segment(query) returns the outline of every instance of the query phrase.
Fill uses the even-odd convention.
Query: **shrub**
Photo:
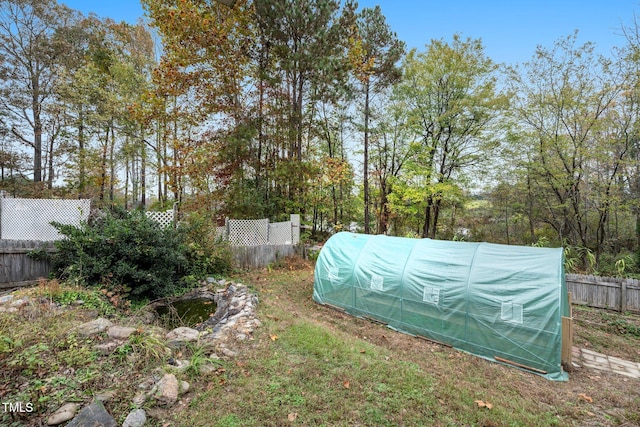
[[[130,292],[130,298],[134,300],[153,299],[163,297],[174,293],[179,280],[190,273],[186,246],[183,241],[181,232],[169,227],[163,228],[139,211],[129,212],[121,210],[115,210],[94,218],[78,227],[56,223],[52,224],[67,238],[56,242],[58,251],[52,256],[53,267],[58,277],[86,285],[98,285],[111,292],[122,293]]]
[[[231,272],[232,268],[232,254],[229,245],[220,238],[215,236],[213,224],[212,220],[193,212],[187,219],[186,223],[180,225],[180,229],[187,247],[186,253],[191,269],[191,274],[197,277],[201,277],[207,274],[226,274]]]

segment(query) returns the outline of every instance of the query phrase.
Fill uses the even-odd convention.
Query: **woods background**
[[[308,228],[306,238],[322,239],[327,232],[354,227],[363,232],[545,246],[565,246],[569,271],[623,275],[639,272],[637,258],[640,236],[640,143],[639,134],[640,32],[633,16],[620,29],[622,44],[607,57],[595,53],[593,43],[578,44],[575,32],[548,46],[540,46],[524,64],[497,64],[486,54],[481,40],[453,34],[448,39],[426,40],[424,49],[407,51],[378,7],[361,9],[352,1],[238,0],[233,7],[202,0],[143,0],[148,19],[135,25],[82,14],[52,0],[0,0],[0,186],[9,196],[90,198],[95,202],[134,208],[166,210],[177,203],[181,214],[197,214],[221,226],[224,217],[286,219],[290,213],[299,213]]]

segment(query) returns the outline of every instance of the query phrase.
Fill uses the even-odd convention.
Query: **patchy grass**
[[[487,361],[449,348],[393,331],[383,326],[349,316],[315,304],[311,299],[313,275],[311,267],[296,264],[277,270],[247,273],[240,279],[253,287],[260,297],[259,314],[263,326],[226,372],[224,380],[206,384],[208,390],[190,401],[188,410],[172,415],[175,425],[213,426],[350,425],[401,426],[548,426],[633,425],[640,422],[640,396],[638,381],[605,373],[576,370],[566,383],[551,382],[535,375]],[[578,322],[576,326],[577,342],[584,343],[595,336],[592,329],[587,330]],[[640,339],[626,333],[623,338],[629,343],[622,351],[637,352]]]
[[[171,409],[148,408],[149,426],[280,426],[284,425],[343,426],[579,426],[640,425],[640,381],[581,368],[571,373],[567,383],[550,382],[539,376],[494,363],[320,306],[312,301],[313,271],[309,264],[298,260],[292,263],[282,262],[268,270],[249,272],[237,277],[259,295],[258,316],[263,324],[250,341],[240,344],[241,352],[236,358],[219,361],[214,371],[201,369],[209,353],[196,345],[182,350],[181,358],[192,361],[182,378],[191,382],[190,391]],[[73,333],[73,328],[99,314],[119,316],[98,294],[84,294],[82,289],[53,284],[26,291],[39,296],[44,303],[16,313],[0,313],[0,401],[35,403],[35,414],[20,416],[0,412],[0,426],[41,425],[52,411],[68,401],[89,402],[97,393],[112,389],[114,396],[105,406],[121,425],[141,381],[151,370],[164,366],[167,356],[166,342],[143,332],[134,334],[111,356],[100,356],[92,348],[100,338],[88,339]],[[575,344],[629,360],[640,361],[640,337],[634,332],[640,324],[640,317],[574,306],[575,324]],[[51,300],[65,305],[66,309],[50,309]],[[77,300],[90,301],[88,308],[75,304]]]
[[[607,310],[595,309],[579,306],[573,306],[574,323],[578,333],[574,338],[574,345],[591,349],[595,351],[618,357],[635,362],[640,364],[640,316],[628,313],[620,313]]]
[[[24,305],[15,313],[0,312],[0,401],[9,404],[20,403],[33,405],[30,412],[15,413],[0,406],[0,426],[45,426],[47,417],[66,402],[89,403],[98,393],[112,391],[114,397],[106,403],[107,410],[121,423],[131,409],[131,401],[143,377],[154,369],[164,365],[170,353],[164,340],[145,332],[135,333],[109,356],[100,355],[93,347],[105,340],[104,333],[91,338],[79,336],[74,330],[77,326],[98,316],[111,317],[117,324],[122,315],[101,292],[66,285],[53,281],[42,283],[36,287],[19,291],[19,295],[28,296],[33,303]]]

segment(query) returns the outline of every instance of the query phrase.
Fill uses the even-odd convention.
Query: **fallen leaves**
[[[296,413],[289,413],[288,416],[288,421],[290,422],[294,422],[297,418],[298,414]]]
[[[344,381],[343,384],[344,388],[349,389],[350,387],[350,383],[347,379],[347,381]]]
[[[276,341],[277,341],[279,337],[277,335],[273,334],[271,334],[270,337],[271,340],[275,342]]]
[[[489,409],[489,410],[493,408],[493,406],[491,403],[482,401],[483,400],[475,400],[474,402],[479,406],[477,407],[484,408],[482,407]]]
[[[593,399],[589,396],[584,393],[580,393],[579,395],[578,393],[578,398],[585,401],[589,403],[592,403],[593,401]]]

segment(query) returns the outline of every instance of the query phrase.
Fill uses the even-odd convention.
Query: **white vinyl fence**
[[[273,245],[298,245],[300,238],[300,216],[297,214],[291,214],[290,221],[271,223],[268,219],[248,220],[243,220],[227,219],[225,226],[217,228],[217,235],[222,238],[228,240],[232,246],[250,246]]]
[[[146,211],[145,214],[148,218],[156,222],[163,228],[165,228],[173,225],[176,217],[176,213],[175,208],[165,211]]]
[[[12,198],[0,198],[0,239],[50,241],[59,240],[63,236],[49,223],[54,222],[78,226],[81,222],[87,220],[90,210],[90,199],[34,199]]]

